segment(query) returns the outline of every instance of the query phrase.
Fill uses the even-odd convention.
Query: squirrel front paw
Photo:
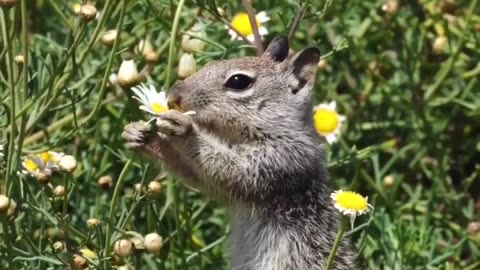
[[[193,130],[193,120],[191,115],[185,114],[178,111],[173,110],[162,114],[158,116],[157,121],[156,119],[156,124],[158,128],[158,135],[163,134],[164,139],[183,137],[190,135]]]
[[[155,135],[155,134],[150,128],[146,122],[134,122],[125,126],[122,136],[127,142],[127,148],[134,150],[143,150],[148,144]]]

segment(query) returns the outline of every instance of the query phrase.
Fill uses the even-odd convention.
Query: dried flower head
[[[337,102],[333,101],[328,104],[320,104],[314,108],[314,124],[317,131],[321,136],[325,137],[328,143],[331,144],[336,141],[340,133],[342,125],[346,118],[336,112],[336,103]]]
[[[158,253],[163,245],[163,240],[161,236],[156,233],[149,233],[151,234],[147,234],[145,237],[144,245],[146,250],[152,253]]]
[[[133,252],[133,244],[130,240],[126,239],[119,239],[121,240],[117,240],[114,244],[114,253],[121,258],[125,258],[131,256]]]
[[[333,203],[335,208],[340,211],[344,215],[350,217],[350,223],[353,230],[354,221],[357,216],[362,215],[368,212],[369,208],[373,208],[368,202],[368,197],[364,197],[359,194],[355,192],[339,190],[332,193],[330,197],[331,197]]]
[[[183,53],[180,59],[179,64],[178,70],[177,74],[180,79],[184,79],[195,73],[197,69],[195,59],[194,60],[193,54],[187,53]]]
[[[254,39],[253,28],[252,28],[247,12],[242,12],[235,15],[232,20],[231,25],[234,29],[238,32],[231,29],[227,32],[231,35],[231,40],[237,39],[241,39],[236,32],[239,33],[253,43]],[[259,35],[262,37],[268,34],[267,30],[262,24],[270,20],[270,18],[265,11],[262,11],[257,14],[255,19],[257,24]]]

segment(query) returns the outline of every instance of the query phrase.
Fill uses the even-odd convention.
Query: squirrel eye
[[[224,84],[224,86],[231,89],[238,90],[245,90],[250,87],[254,79],[244,74],[233,74]]]

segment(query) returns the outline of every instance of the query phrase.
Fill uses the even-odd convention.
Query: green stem
[[[171,77],[173,62],[174,57],[175,41],[177,33],[179,20],[180,18],[181,10],[184,4],[185,0],[180,0],[177,7],[174,19],[170,38],[169,51],[167,69],[166,78],[164,87],[167,88],[170,86]]]
[[[128,160],[125,165],[117,180],[112,199],[110,206],[110,209],[108,219],[108,224],[106,229],[105,248],[103,256],[108,257],[110,253],[111,249],[111,240],[113,228],[113,222],[115,211],[121,191],[122,186],[127,172],[131,165],[132,161]],[[109,260],[105,258],[104,263],[104,269],[109,269],[111,268]]]
[[[8,147],[7,167],[5,175],[5,185],[6,195],[8,195],[10,188],[10,183],[12,174],[13,156],[14,158],[16,132],[15,109],[16,104],[15,91],[15,80],[13,72],[13,59],[12,42],[11,37],[8,33],[8,29],[11,27],[10,23],[9,12],[9,8],[4,8],[6,9],[2,9],[3,13],[3,21],[2,26],[3,39],[5,40],[7,52],[7,71],[10,87],[10,128],[10,133]]]
[[[345,218],[345,217],[342,216],[342,219],[341,224],[339,230],[335,239],[335,241],[329,256],[326,268],[326,270],[330,270],[333,265],[336,253],[340,244],[344,233],[346,228],[347,222]]]
[[[24,106],[26,101],[29,89],[28,86],[28,33],[27,10],[27,0],[22,0],[21,5],[21,11],[22,33],[22,44],[24,61],[23,64],[23,92],[20,96],[22,108]],[[27,118],[26,115],[22,115],[20,123],[21,123],[19,132],[18,147],[18,155],[22,154],[23,143],[25,135],[26,121]]]
[[[81,124],[80,126],[82,126],[90,120],[96,115],[100,108],[103,100],[103,97],[105,93],[106,87],[112,66],[114,56],[120,42],[120,38],[126,7],[126,2],[128,1],[123,0],[122,3],[119,20],[117,27],[117,33],[108,61],[104,76],[101,85],[98,97],[96,102],[94,108]]]

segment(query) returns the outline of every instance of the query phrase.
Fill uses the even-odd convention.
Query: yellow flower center
[[[315,127],[319,133],[324,134],[329,134],[337,130],[339,126],[340,122],[340,118],[338,114],[334,111],[326,109],[320,108],[315,111],[314,116],[314,123]]]
[[[367,209],[368,206],[366,198],[357,193],[349,191],[343,191],[338,194],[336,198],[337,203],[341,206],[348,209],[358,211],[368,210]]]
[[[243,12],[241,12],[234,16],[234,17],[231,24],[233,28],[241,34],[246,37],[251,35],[253,34],[253,30],[250,23],[249,18],[247,13]],[[256,17],[257,28],[258,27],[262,26],[258,17]]]
[[[56,157],[52,154],[49,152],[46,152],[42,153],[38,155],[42,160],[46,165],[49,161],[50,161],[54,163],[56,162]]]
[[[27,159],[24,164],[25,168],[29,171],[33,172],[37,170],[38,169],[38,165],[32,160],[31,159]]]
[[[84,257],[91,259],[96,259],[98,258],[96,254],[91,250],[87,248],[82,248],[84,249],[80,249],[80,251]]]
[[[159,103],[153,102],[155,103],[152,103],[151,107],[153,112],[158,113],[162,113],[168,111],[168,107],[165,106]]]

